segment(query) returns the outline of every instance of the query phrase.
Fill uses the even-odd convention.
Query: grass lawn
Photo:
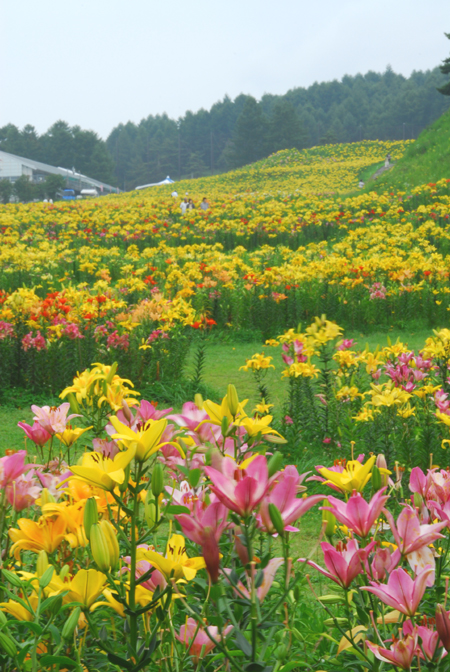
[[[273,358],[274,369],[268,369],[265,381],[270,391],[270,403],[274,404],[273,412],[279,413],[287,393],[287,381],[280,378],[284,366],[281,356],[281,348],[265,346],[258,342],[251,343],[211,344],[207,346],[204,374],[204,382],[217,391],[219,398],[226,394],[228,383],[235,383],[240,399],[248,399],[247,412],[251,411],[258,400],[258,396],[253,373],[238,370],[254,354],[263,352]],[[29,406],[17,407],[17,401],[15,406],[0,406],[0,419],[2,430],[0,434],[0,455],[3,455],[6,449],[24,449],[24,432],[16,426],[20,420],[32,424],[32,413]],[[394,343],[398,337],[412,349],[417,350],[423,347],[426,338],[430,336],[430,330],[395,332],[374,333],[368,336],[357,333],[345,333],[346,338],[354,338],[356,342],[356,349],[364,349],[367,343],[371,350],[387,344],[387,335]],[[188,374],[192,374],[195,347],[191,349],[186,370]],[[32,444],[28,440],[28,448],[32,449]],[[181,409],[176,407],[176,412]]]

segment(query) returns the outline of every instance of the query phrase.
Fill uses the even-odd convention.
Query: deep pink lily
[[[38,421],[34,421],[33,426],[28,425],[27,423],[21,422],[17,423],[20,428],[24,431],[27,437],[37,445],[41,447],[46,444],[51,437],[51,435]]]
[[[330,507],[323,507],[324,510],[331,511],[339,522],[346,526],[359,536],[364,538],[368,536],[375,521],[379,517],[384,506],[389,496],[383,494],[387,488],[385,487],[376,492],[368,504],[360,493],[355,491],[346,503],[332,496],[328,497]]]
[[[324,553],[324,560],[327,570],[310,560],[301,557],[298,562],[305,562],[342,587],[348,588],[352,582],[363,570],[363,565],[376,542],[372,542],[364,549],[359,549],[358,543],[355,539],[351,539],[350,541],[338,542],[335,549],[331,544],[324,542],[321,543],[321,547]]]
[[[276,483],[263,500],[261,504],[260,512],[258,519],[265,531],[273,535],[276,531],[272,524],[269,512],[269,504],[272,503],[276,505],[280,512],[284,525],[285,531],[297,531],[299,530],[291,525],[302,516],[316,504],[324,499],[325,495],[315,495],[304,498],[297,498],[298,487],[302,479],[294,465],[288,465],[283,472],[277,475]]]
[[[396,640],[388,649],[382,647],[369,641],[365,642],[374,655],[380,660],[391,664],[404,670],[410,670],[412,662],[416,654],[418,646],[417,632],[414,636],[408,635],[400,640]]]
[[[210,419],[208,415],[205,411],[199,409],[194,402],[187,402],[183,405],[181,414],[172,414],[168,416],[168,420],[175,422],[179,426],[188,430],[187,433],[195,438],[202,443],[207,441],[215,443],[219,438],[221,434],[220,427],[216,427],[209,423]]]
[[[375,582],[371,581],[371,586],[361,587],[361,590],[365,590],[374,594],[384,603],[406,615],[413,616],[417,610],[424,594],[429,576],[435,570],[428,566],[413,580],[404,569],[398,568],[392,571],[389,577],[387,584],[381,585]]]
[[[6,488],[6,496],[9,503],[14,509],[17,512],[21,511],[26,508],[32,505],[40,495],[42,488],[37,480],[34,476],[33,472],[28,472],[30,473],[20,475],[17,479],[10,481]]]
[[[392,514],[386,509],[383,510],[391,528],[396,543],[402,555],[407,555],[431,543],[439,538],[444,538],[439,531],[448,525],[446,521],[433,524],[420,525],[419,517],[414,509],[409,505],[404,507],[397,520],[397,526],[395,523]]]
[[[397,548],[392,554],[388,548],[378,548],[375,553],[371,565],[371,573],[374,579],[378,581],[384,581],[387,573],[391,573],[398,565],[401,559],[401,553]]]
[[[266,457],[259,455],[244,469],[239,468],[231,458],[225,457],[222,461],[221,467],[222,472],[210,467],[203,468],[206,474],[212,481],[211,489],[220,501],[229,509],[246,518],[252,513],[266,495],[271,483],[268,477],[268,471]]]

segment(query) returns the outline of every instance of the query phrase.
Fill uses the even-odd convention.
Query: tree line
[[[177,120],[169,118],[167,114],[151,115],[137,124],[129,121],[114,128],[105,142],[94,133],[58,121],[41,137],[31,125],[21,131],[11,124],[0,129],[0,149],[58,166],[71,167],[89,176],[127,190],[142,184],[161,181],[168,174],[174,179],[203,176],[246,165],[281,149],[298,148],[340,142],[350,142],[366,139],[393,140],[414,138],[449,108],[450,99],[437,91],[449,81],[440,67],[426,71],[414,71],[408,78],[396,73],[388,66],[384,73],[369,72],[364,75],[344,76],[341,81],[315,83],[309,87],[292,89],[284,95],[265,94],[260,101],[242,93],[233,100],[226,96],[209,110],[189,111]]]

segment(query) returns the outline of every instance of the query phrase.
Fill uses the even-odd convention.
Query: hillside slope
[[[376,184],[376,191],[380,191],[390,187],[408,192],[416,186],[427,183],[434,183],[443,178],[450,178],[450,110],[421,133],[415,142],[410,144],[403,155],[393,168],[378,178]],[[373,189],[373,183],[369,187]]]

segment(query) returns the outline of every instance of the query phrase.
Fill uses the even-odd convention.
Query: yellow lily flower
[[[177,582],[181,580],[185,580],[189,581],[193,579],[199,569],[205,568],[205,562],[203,557],[199,557],[189,558],[186,553],[185,540],[182,535],[174,534],[168,541],[165,557],[155,551],[138,549],[137,560],[143,559],[147,560],[163,574],[168,582],[172,577]]]
[[[103,589],[102,595],[106,598],[106,602],[101,601],[93,603],[89,611],[93,611],[99,607],[108,607],[113,608],[116,613],[123,618],[126,617],[124,605],[120,602],[115,599],[113,595],[112,591],[108,589]]]
[[[78,439],[81,435],[93,427],[91,426],[84,429],[82,428],[73,428],[69,423],[63,433],[58,433],[56,435],[66,447],[71,447]]]
[[[269,426],[273,418],[270,414],[265,416],[257,419],[247,417],[243,418],[240,422],[240,426],[244,427],[248,435],[251,437],[256,436],[259,432],[263,435],[268,434],[275,434],[281,437],[281,435],[275,430]]]
[[[19,621],[31,621],[35,619],[35,615],[30,610],[19,603],[13,600],[9,600],[8,602],[1,602],[0,605],[1,609],[0,610],[8,613],[12,616]],[[31,607],[35,610],[37,609],[38,601],[38,595],[33,594],[28,597]]]
[[[21,550],[29,550],[37,553],[41,550],[45,550],[49,555],[53,552],[65,538],[66,530],[66,522],[63,516],[58,516],[54,520],[43,517],[40,518],[38,522],[23,518],[18,521],[19,530],[14,528],[9,530],[9,535],[13,543],[10,552],[14,556],[16,560],[20,561],[20,554]]]
[[[131,445],[127,450],[117,454],[113,460],[97,452],[85,453],[82,458],[82,465],[69,466],[74,476],[69,477],[83,480],[91,485],[96,486],[104,490],[111,491],[118,485],[124,482],[125,476],[124,470],[134,457],[136,452],[136,446]]]
[[[111,436],[111,438],[119,440],[127,447],[135,447],[136,453],[136,461],[143,462],[160,449],[161,445],[161,438],[167,424],[167,419],[162,419],[155,421],[149,420],[140,430],[134,431],[120,421],[116,416],[111,416],[110,421],[118,433]]]
[[[69,502],[53,503],[43,504],[42,511],[45,516],[61,515],[65,520],[66,526],[69,531],[65,538],[73,549],[79,546],[85,547],[89,543],[85,533],[83,519],[86,500],[83,500],[74,504],[69,504]]]
[[[203,405],[203,409],[208,415],[212,423],[221,426],[223,417],[227,418],[229,424],[234,423],[235,424],[239,424],[239,418],[247,417],[245,413],[244,408],[248,401],[247,399],[239,403],[235,418],[232,414],[229,407],[227,396],[224,396],[220,405],[215,403],[210,400],[206,400]]]
[[[68,591],[63,599],[64,603],[77,602],[85,608],[90,608],[103,591],[106,580],[106,576],[101,572],[94,569],[85,570],[81,568],[77,573],[69,582],[62,581],[59,576],[54,576],[49,584],[50,596],[58,594],[65,591]]]
[[[322,468],[318,470],[321,476],[327,479],[326,484],[334,484],[344,493],[350,493],[354,490],[361,492],[371,477],[371,471],[376,460],[376,456],[371,456],[364,465],[357,460],[352,460],[347,462],[343,472],[336,472],[326,468]],[[379,470],[383,473],[388,470]]]

